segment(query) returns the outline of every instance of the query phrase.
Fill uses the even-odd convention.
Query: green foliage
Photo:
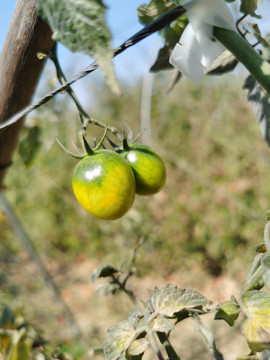
[[[31,166],[34,160],[41,145],[41,139],[40,141],[41,132],[41,128],[37,125],[33,126],[24,128],[22,134],[21,139],[19,145],[18,151],[23,161],[26,166]]]
[[[254,17],[261,18],[256,13],[257,8],[260,2],[259,0],[241,0],[240,11],[246,15],[250,15]]]
[[[152,333],[156,332],[167,333],[171,331],[174,327],[174,322],[180,318],[180,313],[199,314],[207,313],[211,308],[210,302],[203,296],[199,293],[191,289],[180,289],[173,285],[169,285],[161,289],[155,288],[151,293],[147,301],[143,310],[137,310],[130,314],[127,320],[123,321],[112,327],[108,331],[110,337],[104,341],[104,352],[107,360],[122,360],[127,359],[127,354],[134,356],[139,355],[144,352],[150,343],[154,347]],[[143,338],[147,335],[148,341]]]
[[[270,96],[255,80],[250,74],[246,79],[243,88],[248,90],[248,99],[251,104],[257,121],[263,137],[270,147]]]
[[[217,320],[221,319],[226,321],[230,326],[233,326],[240,313],[241,309],[239,304],[234,296],[231,296],[231,297],[230,301],[226,301],[220,305],[217,312],[216,311],[215,319]]]
[[[184,15],[183,17],[179,18],[174,22],[170,25],[164,27],[160,33],[164,41],[164,47],[160,49],[157,58],[155,62],[151,67],[151,71],[156,72],[162,70],[171,69],[172,67],[169,62],[169,58],[174,47],[176,43],[177,43],[187,24],[187,19]],[[140,6],[137,11],[140,23],[147,24],[163,14],[165,12],[173,8],[177,4],[181,1],[151,0],[148,4],[144,4]]]
[[[33,343],[37,337],[36,331],[29,325],[25,321],[23,317],[23,313],[20,308],[15,306],[11,307],[12,303],[8,306],[4,305],[1,300],[0,321],[0,356],[2,356],[4,360],[29,360],[31,356]]]
[[[266,251],[268,252],[264,253],[261,260],[262,266],[264,270],[263,276],[262,277],[265,285],[270,291],[270,251]]]
[[[254,290],[246,292],[242,296],[242,307],[246,315],[246,319],[242,325],[242,330],[249,344],[250,348],[254,351],[259,352],[265,349],[270,349],[270,294],[260,291]]]
[[[53,39],[62,43],[72,51],[85,53],[96,59],[106,78],[108,83],[115,92],[120,92],[117,82],[114,76],[114,72],[112,63],[113,51],[111,48],[111,35],[106,23],[105,18],[106,7],[101,0],[83,0],[79,2],[75,2],[72,0],[61,1],[55,0],[36,0],[36,6],[39,14],[49,25],[53,32]]]

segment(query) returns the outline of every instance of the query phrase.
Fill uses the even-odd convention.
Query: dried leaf
[[[246,79],[243,88],[249,91],[247,97],[250,102],[258,124],[262,134],[269,147],[270,145],[270,97],[268,93],[261,87],[250,74]]]

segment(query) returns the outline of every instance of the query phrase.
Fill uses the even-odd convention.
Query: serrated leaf
[[[219,307],[217,312],[215,316],[215,320],[224,320],[231,326],[233,326],[235,321],[238,317],[241,310],[241,308],[234,296],[231,296],[231,300],[223,302]]]
[[[260,5],[261,1],[262,0],[241,0],[240,11],[245,14],[250,15],[254,17],[261,18],[254,12],[256,11],[258,6]]]
[[[238,60],[232,55],[230,51],[226,50],[218,57],[217,57],[211,65],[207,72],[208,75],[220,75],[231,71],[235,68],[238,63]]]
[[[130,321],[126,320],[126,321],[121,322],[112,327],[108,329],[109,338],[105,340],[104,345],[104,352],[107,360],[114,360],[125,359],[125,354],[127,350],[131,345],[134,340],[139,336],[140,332],[133,325]],[[143,332],[143,329],[140,331]]]
[[[62,1],[56,0],[36,0],[36,6],[38,14],[42,17],[44,21],[48,23],[53,32],[53,39],[60,42],[69,48],[72,52],[82,52],[95,58],[112,89],[116,92],[120,92],[117,82],[114,75],[114,71],[112,63],[113,53],[111,46],[111,35],[105,19],[106,11],[106,7],[101,0],[81,0],[77,1],[69,0]]]
[[[261,291],[254,290],[243,293],[241,306],[247,318],[244,321],[242,325],[242,331],[248,343],[251,350],[259,352],[265,349],[270,349],[270,294]]]
[[[269,147],[270,145],[270,97],[268,93],[261,87],[250,74],[246,79],[243,88],[249,91],[247,97],[250,102],[258,124],[262,134]]]
[[[164,332],[166,333],[170,331],[174,328],[174,323],[171,319],[161,318],[155,318],[152,325],[152,330],[159,332]]]
[[[31,127],[27,127],[23,129],[22,137],[19,144],[18,152],[22,159],[24,164],[28,167],[32,165],[36,155],[41,145],[41,128],[38,126],[35,126]]]
[[[207,299],[202,295],[198,292],[192,289],[180,289],[172,285],[168,285],[161,289],[155,288],[152,292],[147,302],[148,307],[152,312],[156,312],[161,315],[171,317],[175,314],[181,311],[187,311],[196,310],[199,312],[207,312],[209,303]]]
[[[263,275],[262,276],[264,283],[264,284],[270,291],[270,253],[269,251],[265,253],[264,253],[263,257],[262,255],[261,263],[263,267],[264,271]]]
[[[133,341],[128,350],[128,354],[131,356],[136,356],[141,354],[144,353],[149,344],[149,343],[146,339],[142,338],[140,339],[136,339],[138,340]]]
[[[104,277],[108,277],[113,275],[114,274],[119,272],[119,270],[110,265],[106,264],[102,264],[96,269],[95,270],[91,276],[91,280],[93,284],[98,278]]]

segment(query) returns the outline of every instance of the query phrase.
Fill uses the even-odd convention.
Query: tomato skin
[[[135,179],[132,170],[127,162],[118,154],[111,150],[103,149],[96,151],[92,154],[85,157],[78,163],[74,171],[72,183],[74,194],[78,201],[89,213],[98,218],[106,220],[113,220],[122,217],[131,207],[134,201],[135,193]]]
[[[164,185],[166,180],[166,169],[163,161],[159,155],[150,147],[146,145],[138,143],[131,144],[133,145],[128,145],[128,149],[123,149],[120,153],[129,163],[133,171],[135,176],[136,186],[136,193],[140,195],[151,195],[159,192]]]

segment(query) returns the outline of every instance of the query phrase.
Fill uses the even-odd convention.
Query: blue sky
[[[126,51],[115,59],[115,64],[117,76],[125,79],[129,82],[133,82],[139,77],[146,72],[154,61],[158,50],[162,43],[158,35],[152,35],[152,36]],[[142,28],[138,21],[136,10],[139,6],[148,0],[134,0],[130,1],[124,0],[104,0],[108,7],[107,16],[108,24],[112,33],[114,47],[119,45]],[[66,68],[67,76],[69,77],[77,73],[84,68],[91,62],[88,57],[81,54],[73,54],[63,47],[59,48],[59,56],[61,64]],[[0,1],[0,50],[3,48],[4,41],[12,16],[16,4],[16,0]]]
[[[155,34],[136,45],[130,48],[120,55],[114,60],[117,75],[129,82],[135,81],[146,72],[155,60],[158,50],[162,45],[161,38]],[[108,23],[112,33],[113,39],[113,46],[117,46],[142,28],[138,21],[136,10],[139,5],[149,2],[146,0],[104,0],[108,7],[107,16]],[[73,54],[63,47],[61,47],[59,53],[59,57],[68,77],[69,78],[90,64],[89,57],[78,54]],[[1,51],[16,3],[16,0],[0,0],[0,49]],[[261,7],[258,12],[265,16],[270,15],[270,0],[264,0]],[[270,31],[270,25],[263,21],[261,31]]]

